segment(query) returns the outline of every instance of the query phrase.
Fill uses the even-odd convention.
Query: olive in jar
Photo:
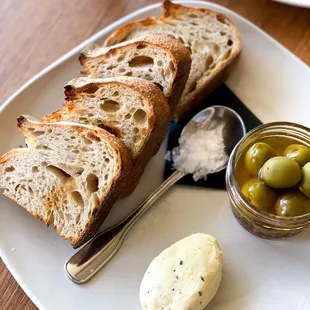
[[[302,169],[302,180],[300,184],[300,189],[302,193],[306,196],[310,198],[310,163],[307,163]]]
[[[249,173],[254,176],[257,176],[259,171],[266,161],[271,158],[275,156],[276,156],[276,154],[273,148],[269,145],[263,142],[258,142],[254,144],[247,150],[245,158],[245,166]]]
[[[301,180],[301,171],[300,167],[297,162],[284,156],[277,156],[270,159],[264,164],[259,173],[260,180],[270,187],[278,189],[285,189],[293,187]]]
[[[310,212],[310,206],[309,199],[306,198],[301,192],[297,191],[292,191],[284,194],[278,197],[278,198],[275,205],[275,211],[277,215],[282,216],[289,217],[298,216],[306,214]]]
[[[249,180],[243,185],[241,190],[244,196],[256,207],[266,212],[272,212],[273,207],[275,203],[277,197],[276,193],[257,178],[253,178]]]
[[[287,157],[294,160],[302,167],[309,162],[310,162],[310,150],[307,146],[300,144],[291,144],[285,149],[284,154]]]

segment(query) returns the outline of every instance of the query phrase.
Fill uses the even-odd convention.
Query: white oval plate
[[[306,8],[310,8],[310,0],[272,0],[274,1],[285,4],[293,6],[303,7]]]
[[[290,240],[278,242],[266,241],[253,236],[240,227],[232,215],[226,192],[199,188],[175,186],[140,220],[130,233],[119,253],[93,280],[80,287],[66,278],[63,269],[64,263],[74,252],[68,243],[64,241],[51,229],[46,229],[43,224],[35,220],[23,210],[4,197],[0,196],[0,255],[20,285],[40,309],[59,310],[99,309],[118,310],[135,310],[140,308],[138,295],[140,282],[149,263],[162,250],[183,237],[196,232],[204,232],[217,236],[223,249],[226,261],[223,280],[218,293],[208,309],[219,310],[260,310],[264,309],[291,310],[310,310],[310,231],[305,232]],[[245,19],[223,7],[208,2],[186,1],[186,5],[210,8],[225,14],[237,23],[243,39],[243,51],[240,64],[227,83],[233,92],[264,122],[279,120],[293,121],[310,126],[310,73],[308,67],[278,43]],[[61,107],[63,99],[63,85],[70,79],[79,75],[80,68],[77,58],[80,50],[93,41],[101,42],[109,33],[128,21],[159,14],[160,4],[155,4],[132,13],[102,30],[44,70],[18,90],[0,109],[0,154],[24,142],[14,125],[19,114],[29,114],[39,117]],[[114,223],[130,211],[149,193],[159,185],[162,180],[164,160],[164,146],[150,163],[140,185],[132,197],[117,204],[110,215],[105,227]]]

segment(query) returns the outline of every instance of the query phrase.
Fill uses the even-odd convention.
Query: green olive
[[[301,182],[300,187],[301,192],[306,196],[310,198],[310,163],[309,161],[302,169],[302,178]]]
[[[294,144],[290,145],[285,149],[284,154],[287,157],[294,160],[302,167],[307,163],[310,162],[310,149],[304,145],[298,144]]]
[[[276,214],[280,216],[284,216],[288,217],[297,216],[309,213],[310,211],[310,201],[301,193],[297,191],[292,191],[279,196],[276,202],[275,207]]]
[[[277,197],[273,190],[271,189],[262,182],[257,178],[252,178],[243,185],[241,190],[244,196],[256,207],[266,212],[271,212]]]
[[[271,158],[277,155],[271,146],[267,144],[262,142],[258,142],[258,143],[253,144],[247,151],[245,158],[245,165],[249,173],[254,176],[257,176],[259,171],[266,161]]]
[[[282,189],[294,187],[301,179],[301,171],[300,167],[297,162],[293,160],[283,156],[278,156],[270,159],[264,164],[259,173],[259,177],[261,181],[262,181],[267,185],[273,188]]]

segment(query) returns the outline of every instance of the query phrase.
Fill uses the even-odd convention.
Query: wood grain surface
[[[30,78],[52,62],[102,28],[119,18],[141,7],[157,2],[152,0],[30,0],[0,0],[0,36],[1,40],[0,51],[0,105],[15,91]],[[216,0],[215,2],[233,10],[251,21],[272,36],[310,66],[310,10],[288,6],[267,0]],[[28,310],[37,309],[14,280],[0,258],[0,310],[11,310],[15,309]]]

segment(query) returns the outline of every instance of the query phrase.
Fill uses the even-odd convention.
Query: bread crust
[[[114,146],[118,148],[118,152],[121,159],[122,165],[119,171],[118,179],[114,181],[109,193],[101,204],[98,210],[92,218],[92,221],[89,222],[85,231],[76,239],[71,241],[73,248],[77,248],[81,246],[92,238],[97,232],[101,226],[108,215],[114,204],[123,194],[127,187],[131,185],[131,173],[133,168],[132,164],[132,160],[130,155],[126,147],[120,140]],[[100,132],[101,131],[105,130],[99,128]]]
[[[113,135],[101,128],[93,126],[87,126],[78,124],[58,123],[43,123],[36,121],[32,122],[31,118],[27,116],[20,116],[17,120],[17,125],[22,135],[28,137],[30,133],[26,130],[30,123],[32,128],[42,129],[50,126],[54,128],[57,127],[61,127],[65,129],[69,126],[73,127],[77,135],[86,131],[89,132],[90,130],[95,134],[99,136],[107,142],[112,148],[118,159],[118,169],[112,181],[112,183],[107,196],[104,198],[95,214],[94,213],[84,230],[79,234],[73,237],[64,236],[54,225],[54,229],[65,239],[71,242],[72,246],[75,248],[79,247],[93,237],[102,224],[112,207],[114,203],[118,198],[120,193],[130,184],[130,176],[132,169],[132,159],[127,149],[123,143]],[[15,154],[25,153],[29,151],[28,147],[25,148],[13,149],[0,157],[0,167],[14,159]],[[18,204],[40,221],[44,221],[47,226],[53,224],[53,220],[52,211],[50,217],[46,219],[43,218],[38,214],[27,209],[26,206],[20,204],[15,198],[5,191],[3,194]],[[47,200],[42,203],[42,208],[53,209],[50,201]],[[49,194],[53,197],[53,192]]]
[[[175,112],[189,75],[191,64],[191,54],[188,48],[187,48],[181,43],[170,35],[160,34],[153,34],[151,35],[142,37],[135,40],[128,41],[128,43],[124,45],[112,47],[107,51],[99,55],[93,56],[89,53],[82,52],[79,58],[80,62],[84,69],[83,73],[87,75],[91,75],[93,71],[91,67],[94,61],[99,63],[109,58],[110,53],[112,54],[116,51],[123,53],[129,50],[137,48],[142,45],[148,45],[148,46],[162,49],[170,55],[174,69],[172,84],[170,88],[169,95],[167,98],[172,114]]]
[[[70,113],[75,107],[75,100],[79,100],[79,96],[93,87],[101,87],[108,84],[121,85],[124,87],[128,87],[136,92],[147,102],[151,112],[148,116],[149,120],[150,130],[145,134],[144,139],[145,142],[136,156],[132,158],[133,162],[133,166],[130,183],[119,193],[119,198],[120,198],[130,195],[137,186],[146,166],[150,159],[159,149],[167,133],[170,122],[170,109],[167,100],[158,87],[154,84],[141,78],[125,77],[116,77],[118,78],[100,79],[84,79],[89,82],[81,86],[74,86],[75,82],[68,84],[65,88],[65,94],[66,100],[64,104],[64,109],[52,113],[43,118],[42,121],[47,122],[58,122],[70,118]],[[116,129],[107,124],[107,130],[114,134]]]
[[[129,34],[133,32],[142,26],[149,27],[171,23],[173,19],[177,19],[185,13],[192,12],[199,12],[215,16],[219,20],[231,26],[234,30],[236,37],[235,49],[231,53],[229,57],[223,61],[216,69],[212,71],[211,76],[204,84],[194,91],[186,95],[185,103],[178,105],[175,115],[175,120],[178,121],[186,117],[189,111],[195,108],[199,104],[215,89],[225,81],[236,65],[241,51],[242,45],[240,35],[236,26],[232,21],[223,14],[204,8],[194,8],[172,3],[171,1],[165,0],[162,5],[161,16],[157,19],[149,17],[144,20],[131,22],[122,26],[112,33],[105,41],[105,46],[110,46],[125,41]]]

